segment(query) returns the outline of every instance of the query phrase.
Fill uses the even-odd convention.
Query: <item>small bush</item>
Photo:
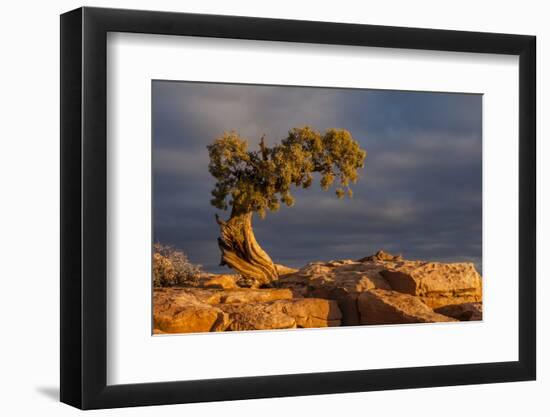
[[[154,287],[182,286],[192,286],[196,285],[200,277],[201,272],[201,266],[190,263],[185,253],[170,246],[155,243],[153,246],[153,283]]]

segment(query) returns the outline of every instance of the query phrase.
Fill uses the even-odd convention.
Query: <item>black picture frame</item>
[[[61,401],[82,409],[89,409],[290,396],[535,380],[536,376],[536,106],[536,38],[532,36],[287,20],[162,12],[93,8],[84,7],[61,15],[61,359]],[[121,32],[362,46],[518,55],[519,61],[519,361],[505,362],[265,376],[107,386],[107,312],[106,251],[107,237],[106,46],[107,32]]]

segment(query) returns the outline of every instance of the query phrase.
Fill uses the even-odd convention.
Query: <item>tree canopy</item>
[[[225,132],[208,147],[210,159],[209,171],[217,181],[213,190],[211,204],[217,208],[225,210],[231,205],[233,214],[256,212],[264,218],[267,210],[277,211],[282,203],[290,207],[295,203],[291,191],[291,186],[307,188],[312,185],[315,173],[320,173],[320,187],[326,191],[337,181],[336,195],[342,199],[345,195],[352,196],[351,184],[358,180],[358,169],[363,167],[366,153],[347,130],[330,128],[323,135],[309,126],[290,129],[287,137],[278,144],[268,148],[262,136],[258,150],[248,150],[248,140],[241,137],[235,132]]]

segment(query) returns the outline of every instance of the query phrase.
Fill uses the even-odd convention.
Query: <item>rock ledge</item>
[[[335,260],[328,262],[313,262],[298,270],[278,265],[280,277],[273,288],[239,288],[239,275],[224,274],[220,275],[207,274],[199,280],[199,287],[179,288],[154,288],[154,333],[184,333],[225,331],[285,329],[358,325],[422,323],[482,320],[482,280],[472,263],[447,263],[406,260],[401,257],[379,251],[374,255],[356,260]]]

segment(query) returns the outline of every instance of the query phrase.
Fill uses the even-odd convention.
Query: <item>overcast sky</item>
[[[360,179],[354,187],[354,199],[337,200],[333,189],[323,193],[317,182],[308,190],[295,190],[296,205],[289,209],[284,204],[277,213],[268,212],[265,220],[255,217],[254,228],[258,242],[271,256],[275,262],[298,267],[315,260],[354,259],[375,253],[378,249],[401,254],[406,258],[441,261],[470,261],[481,267],[482,245],[482,95],[372,90],[293,87],[152,81],[153,107],[154,240],[182,249],[194,263],[202,264],[205,270],[214,272],[228,270],[218,266],[220,255],[217,246],[218,227],[214,219],[215,212],[226,218],[229,213],[218,211],[209,203],[214,182],[208,171],[208,155],[206,146],[225,131],[234,130],[248,139],[250,148],[256,149],[260,137],[265,133],[267,143],[272,144],[284,138],[289,128],[310,125],[321,132],[330,127],[347,129],[367,152],[366,167],[360,171]]]

